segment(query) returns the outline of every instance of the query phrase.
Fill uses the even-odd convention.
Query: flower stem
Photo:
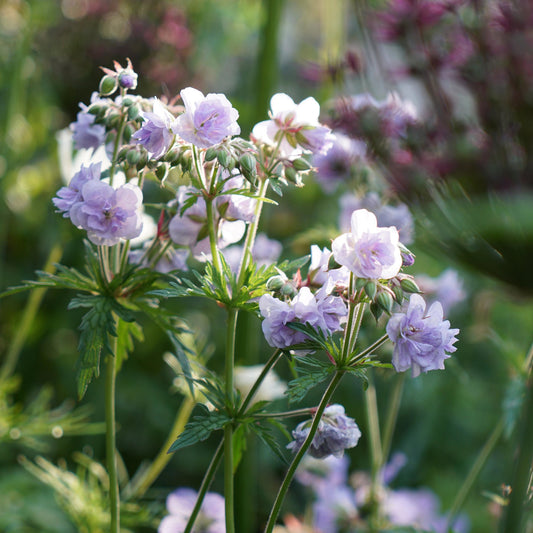
[[[406,373],[402,373],[394,377],[395,381],[392,390],[391,397],[383,434],[382,447],[382,464],[380,468],[386,463],[389,455],[392,442],[393,433],[395,428],[403,391],[403,386],[405,382]]]
[[[234,512],[234,474],[233,451],[233,424],[227,424],[224,429],[224,485],[225,507],[226,533],[234,533],[235,529]],[[235,408],[234,403],[234,361],[235,349],[236,327],[238,311],[231,307],[228,311],[227,327],[226,346],[225,375],[225,384],[226,400],[230,407],[232,414]]]
[[[191,533],[193,527],[196,519],[201,508],[202,503],[211,483],[215,473],[222,458],[224,446],[224,440],[221,440],[220,444],[219,444],[204,476],[202,483],[198,492],[197,499],[191,515],[185,528],[183,533]]]
[[[147,469],[143,473],[141,477],[133,481],[129,489],[126,498],[131,499],[137,499],[142,497],[157,478],[173,456],[168,453],[170,447],[180,433],[181,434],[188,420],[195,405],[194,399],[190,397],[185,397],[178,411],[173,425],[164,444],[162,446],[158,454]]]
[[[277,362],[283,353],[282,350],[278,349],[272,355],[263,368],[260,374],[245,398],[239,410],[239,415],[244,414],[247,408],[253,399],[255,395],[261,384],[271,369]]]
[[[291,482],[298,467],[307,450],[312,442],[318,427],[321,417],[340,381],[344,373],[342,370],[337,370],[323,395],[318,407],[308,434],[303,444],[294,457],[291,463],[280,488],[278,494],[274,503],[265,529],[265,533],[272,533],[283,502]]]
[[[370,346],[361,352],[356,355],[349,361],[348,365],[353,365],[370,355],[389,340],[389,336],[385,334]]]
[[[370,442],[371,466],[371,481],[369,498],[370,514],[370,531],[374,532],[378,531],[377,526],[379,507],[379,502],[378,495],[380,483],[379,473],[383,463],[383,450],[381,442],[377,401],[376,390],[373,378],[372,372],[369,372],[368,377],[369,379],[368,386],[365,392],[365,401]]]
[[[116,354],[118,339],[117,337],[111,337],[112,349],[112,353],[107,355],[107,362],[105,388],[105,409],[106,431],[106,447],[107,465],[109,480],[110,516],[110,533],[120,533],[120,500],[117,471],[116,450],[116,435],[115,402],[116,366]],[[118,330],[118,318],[115,318],[116,324]]]

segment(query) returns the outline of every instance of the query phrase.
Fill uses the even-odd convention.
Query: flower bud
[[[245,153],[239,158],[239,163],[243,171],[255,177],[256,171],[256,160],[251,154]]]
[[[140,160],[141,156],[140,152],[136,149],[132,149],[127,152],[126,159],[128,163],[132,166],[136,166]]]
[[[205,153],[205,161],[210,161],[214,160],[217,156],[217,151],[215,148],[211,147],[207,149]]]
[[[380,308],[384,311],[390,314],[393,304],[393,299],[390,293],[386,291],[383,291],[378,293],[374,301],[375,301]]]
[[[162,181],[165,179],[168,173],[168,165],[163,163],[156,168],[156,169],[155,173],[158,179]]]
[[[420,290],[418,286],[413,279],[409,278],[405,278],[400,281],[401,288],[406,292],[411,293],[420,293]]]
[[[286,282],[281,288],[281,294],[284,296],[295,297],[298,292],[296,288],[290,282]]]
[[[299,158],[292,161],[292,163],[294,167],[297,171],[308,171],[312,169],[313,168],[311,164],[308,161],[303,158]]]
[[[277,291],[281,289],[284,285],[286,280],[280,275],[277,275],[272,277],[267,281],[266,286],[267,290],[272,291]]]
[[[397,285],[392,286],[392,290],[394,294],[394,299],[395,299],[397,303],[401,304],[403,302],[404,298],[404,293],[401,287]]]
[[[114,93],[118,87],[118,83],[116,77],[107,75],[101,79],[99,86],[99,91],[100,95],[104,96],[108,96]]]
[[[171,165],[175,165],[179,163],[181,158],[181,154],[179,149],[174,148],[167,152],[164,156],[164,161],[170,163]]]
[[[335,259],[333,254],[331,254],[328,261],[328,270],[332,270],[340,268],[342,266],[338,263],[337,263]]]
[[[118,76],[118,82],[121,87],[127,89],[135,89],[137,86],[137,81],[138,75],[134,71],[129,69],[124,69]]]
[[[295,169],[291,166],[288,166],[284,168],[284,173],[285,177],[288,181],[297,185],[301,184],[301,180],[299,178],[298,174]]]
[[[129,123],[128,123],[124,126],[123,137],[125,142],[129,142],[133,133],[135,132],[133,125]]]
[[[132,105],[128,107],[127,115],[128,113],[128,119],[133,120],[137,119],[140,113],[140,110],[138,106],[136,105]]]
[[[365,284],[364,288],[365,292],[371,301],[372,300],[373,300],[375,295],[376,295],[377,286],[375,281],[371,280]]]

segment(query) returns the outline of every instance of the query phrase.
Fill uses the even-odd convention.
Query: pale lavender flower
[[[343,406],[338,404],[333,404],[325,409],[308,452],[311,456],[320,459],[332,455],[340,457],[344,454],[344,450],[355,447],[359,440],[361,433],[357,425],[353,419],[345,415],[345,411]],[[299,424],[292,433],[294,440],[286,446],[287,448],[295,452],[300,449],[309,433],[312,421],[306,421]]]
[[[332,253],[329,249],[325,247],[321,250],[318,245],[311,245],[311,262],[308,270],[308,274],[313,284],[318,285],[322,285],[327,282],[328,277],[329,263]]]
[[[142,199],[142,192],[139,187],[128,183],[116,189],[104,182],[89,179],[83,186],[81,190],[83,201],[75,203],[70,210],[70,217],[74,225],[87,230],[88,239],[95,244],[110,246],[118,243],[120,239],[131,239],[138,236],[142,230],[142,219],[141,215]]]
[[[180,488],[168,495],[166,503],[167,509],[170,514],[162,519],[158,529],[158,533],[183,533],[193,510],[197,497],[197,493],[193,489],[185,488]],[[224,499],[220,494],[209,492],[205,496],[198,516],[192,531],[194,533],[225,533],[225,506]]]
[[[257,203],[257,199],[240,194],[229,194],[227,195],[222,195],[217,198],[217,208],[223,212],[223,217],[229,220],[242,220],[246,222],[253,221]],[[228,191],[233,189],[250,190],[247,186],[248,183],[242,175],[234,175],[224,181],[223,191]]]
[[[199,234],[207,219],[207,214],[205,201],[202,197],[198,197],[197,201],[181,215],[181,205],[188,200],[188,198],[198,192],[193,187],[187,186],[182,186],[178,188],[177,195],[178,213],[170,220],[168,229],[170,237],[174,243],[186,246],[194,246],[197,242]]]
[[[181,271],[188,271],[187,261],[189,254],[189,250],[181,248],[178,249],[170,247],[157,262],[154,267],[155,272],[167,273],[178,270]],[[146,247],[130,251],[128,258],[129,262],[133,264],[138,264],[143,267],[150,267],[150,261],[146,254]]]
[[[261,314],[264,318],[262,325],[262,330],[269,345],[273,347],[284,348],[300,343],[304,342],[307,337],[302,333],[295,330],[286,325],[289,323],[295,321],[295,312],[293,307],[286,302],[273,297],[269,294],[264,294],[259,301],[259,307]]]
[[[315,175],[317,180],[324,190],[329,193],[333,192],[341,182],[345,182],[351,177],[354,165],[364,162],[366,157],[366,144],[362,141],[352,139],[340,133],[335,133],[332,145],[325,153],[319,153],[313,156],[312,162],[315,169]]]
[[[331,146],[333,138],[330,129],[319,122],[320,106],[314,98],[309,97],[296,105],[291,97],[283,93],[278,93],[271,98],[270,105],[270,120],[262,121],[255,125],[252,131],[252,138],[272,146],[277,146],[280,139],[279,150],[281,155],[290,158],[296,158],[304,151],[316,153],[325,153]]]
[[[82,165],[79,171],[72,178],[68,186],[60,188],[56,197],[51,200],[59,212],[63,212],[63,217],[68,218],[70,217],[70,211],[73,206],[78,203],[83,202],[82,189],[85,184],[89,181],[99,181],[101,174],[101,164],[100,162],[93,164],[86,167]]]
[[[96,149],[104,144],[106,132],[105,128],[103,125],[95,123],[95,116],[89,113],[86,105],[79,103],[82,110],[77,115],[77,120],[70,124],[74,146],[77,150],[82,149]]]
[[[346,194],[341,197],[339,202],[341,210],[339,218],[339,226],[342,231],[349,231],[351,223],[351,216],[354,211],[360,209],[366,209],[376,215],[378,226],[383,227],[395,226],[398,231],[400,242],[406,245],[410,244],[413,240],[414,228],[414,223],[413,218],[406,204],[401,203],[396,205],[383,204],[377,193],[372,192],[360,197],[350,194]]]
[[[171,130],[173,124],[175,120],[174,116],[169,112],[160,100],[154,97],[152,112],[145,112],[141,114],[145,121],[142,127],[132,135],[132,139],[146,148],[146,149],[152,157],[157,159],[161,157],[168,151],[172,144],[174,135]]]
[[[332,243],[333,256],[338,263],[346,267],[356,276],[360,278],[379,279],[390,279],[397,275],[402,265],[402,259],[399,244],[399,234],[395,227],[382,228],[377,226],[377,220],[374,214],[364,209],[352,212],[351,221],[351,231],[336,238]]]
[[[238,111],[234,109],[225,95],[211,93],[206,96],[196,89],[189,87],[182,90],[180,94],[185,106],[185,112],[178,117],[173,127],[173,132],[180,136],[183,140],[201,148],[208,148],[221,142],[226,138],[240,133],[240,128],[237,122],[239,116]]]
[[[420,295],[412,293],[406,312],[392,314],[386,327],[387,334],[394,344],[392,362],[396,372],[402,372],[411,368],[413,377],[417,377],[422,372],[428,372],[429,370],[444,369],[444,360],[450,357],[449,353],[457,351],[453,345],[458,339],[454,336],[459,333],[459,329],[450,329],[450,324],[448,320],[443,320],[443,311],[440,303],[435,301],[426,312],[426,303]]]
[[[441,275],[436,278],[432,278],[424,275],[417,276],[417,283],[420,289],[426,296],[429,302],[438,301],[441,303],[444,313],[447,315],[454,306],[464,301],[466,297],[466,293],[464,289],[464,284],[457,271],[450,268],[443,271]]]
[[[341,331],[343,323],[348,311],[344,300],[340,297],[329,294],[326,287],[322,287],[315,294],[318,310],[322,316],[324,322],[325,328],[321,328],[327,332]]]

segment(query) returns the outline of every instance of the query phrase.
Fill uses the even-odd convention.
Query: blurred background
[[[0,291],[31,278],[51,260],[82,269],[83,247],[79,232],[54,212],[51,199],[63,182],[58,159],[57,133],[76,118],[80,102],[88,103],[103,73],[99,69],[130,58],[139,77],[138,94],[173,97],[186,86],[226,94],[239,113],[243,137],[266,115],[271,94],[286,91],[297,101],[314,95],[326,111],[335,97],[369,92],[380,101],[394,88],[419,109],[419,116],[434,109],[415,76],[389,78],[382,60],[402,61],[402,47],[379,43],[371,34],[365,10],[383,7],[386,3],[339,0],[189,0],[177,1],[109,0],[0,0]],[[409,206],[416,221],[416,237],[411,247],[418,259],[411,272],[436,277],[451,266],[457,271],[465,298],[449,312],[453,326],[461,329],[457,353],[446,364],[447,370],[407,380],[391,451],[404,452],[408,461],[393,483],[402,487],[428,487],[439,497],[443,511],[449,508],[480,450],[502,419],[506,422],[465,506],[472,532],[495,532],[500,501],[510,480],[516,431],[512,426],[520,407],[523,362],[531,341],[533,310],[528,294],[512,283],[518,274],[506,267],[495,276],[458,247],[449,232],[440,236],[437,225],[449,223],[425,195],[400,187],[393,178],[390,182]],[[53,290],[34,299],[35,317],[28,316],[29,292],[0,299],[0,359],[9,382],[0,395],[0,531],[49,532],[98,531],[74,525],[57,498],[58,490],[38,479],[22,466],[40,454],[53,464],[81,472],[79,453],[103,462],[103,380],[95,380],[84,399],[77,404],[74,371],[81,313],[66,311],[71,294]],[[145,324],[145,338],[122,368],[118,381],[118,445],[126,470],[131,476],[145,459],[154,456],[164,441],[183,397],[173,387],[174,374],[162,357],[171,348],[152,324]],[[312,175],[304,188],[289,188],[277,207],[266,207],[263,231],[284,244],[283,259],[308,254],[310,244],[328,245],[338,226],[340,191],[327,196]],[[165,495],[179,486],[198,487],[216,443],[212,438],[204,444],[179,451],[145,497],[154,516],[163,512]],[[253,441],[259,457],[254,475],[261,480],[261,490],[250,491],[250,480],[242,479],[242,501],[249,505],[242,532],[251,533],[263,522],[285,466],[269,451]],[[223,333],[212,326],[223,319],[222,311],[199,302],[171,302],[177,314],[207,333],[214,352],[210,362],[216,370],[223,365],[218,349]],[[248,340],[239,354],[241,364],[263,363],[269,353],[260,333],[259,322],[251,318],[240,326]],[[365,430],[361,385],[346,379],[336,397]],[[350,472],[370,468],[365,437],[350,454]],[[306,509],[306,489],[295,484],[286,509],[301,517]],[[385,409],[392,388],[389,372],[376,375],[379,404]],[[460,109],[472,110],[473,95],[465,92]],[[479,202],[478,223],[494,216]],[[132,531],[154,531],[153,521],[131,527]],[[378,157],[372,171],[388,176]],[[457,199],[459,227],[466,209]],[[291,375],[287,366],[280,365],[279,374],[286,379]],[[304,401],[308,406],[318,399],[319,389]],[[453,218],[453,202],[444,211]],[[213,490],[223,490],[217,478]]]

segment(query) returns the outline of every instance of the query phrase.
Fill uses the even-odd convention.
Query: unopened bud
[[[116,77],[107,75],[101,79],[99,86],[99,93],[103,96],[108,96],[114,93],[118,87],[118,83]]]
[[[272,277],[267,281],[266,286],[267,290],[272,291],[277,291],[281,289],[284,285],[286,280],[281,276],[277,275]]]
[[[394,294],[394,299],[395,299],[397,303],[401,304],[403,302],[404,298],[404,293],[401,287],[397,285],[392,286],[392,290]]]
[[[217,150],[212,147],[211,147],[207,149],[205,153],[205,161],[210,161],[214,160],[217,156]]]
[[[406,292],[411,293],[420,293],[420,290],[418,286],[414,280],[410,278],[405,278],[400,281],[401,288]]]
[[[372,300],[373,300],[376,293],[377,287],[376,282],[372,280],[370,280],[365,284],[364,288],[365,292],[371,301]]]
[[[296,170],[301,171],[308,171],[312,169],[313,168],[311,164],[306,160],[302,158],[298,158],[291,162]]]
[[[136,120],[140,113],[140,110],[138,106],[136,105],[130,105],[127,112],[129,120]]]
[[[168,166],[164,163],[159,165],[156,169],[155,173],[158,179],[162,181],[165,179],[168,173]]]
[[[136,166],[140,160],[141,156],[140,152],[136,149],[132,149],[127,152],[126,159],[128,163],[132,166]]]
[[[295,287],[289,282],[284,284],[281,288],[281,294],[284,296],[294,297],[297,293],[297,291]]]
[[[118,82],[121,87],[127,89],[135,89],[137,86],[137,81],[138,75],[132,70],[129,69],[121,71],[118,77]]]
[[[299,179],[298,173],[296,171],[292,166],[288,166],[284,168],[284,173],[285,177],[288,181],[297,185],[301,183]]]
[[[335,259],[334,255],[332,254],[331,254],[328,261],[328,270],[332,270],[340,268],[341,266]]]
[[[383,291],[378,293],[374,301],[375,301],[380,308],[390,314],[393,304],[393,299],[390,293],[385,291]]]
[[[256,160],[251,154],[245,153],[240,157],[239,162],[242,170],[250,175],[254,176],[256,173]]]

